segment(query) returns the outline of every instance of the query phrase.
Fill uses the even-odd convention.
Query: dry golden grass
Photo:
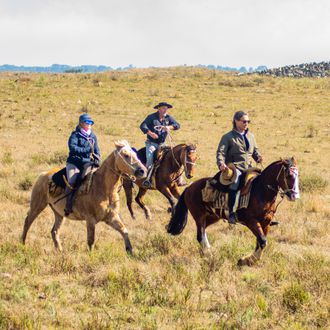
[[[0,329],[46,329],[50,328],[113,329],[257,329],[265,328],[284,329],[329,329],[330,289],[330,221],[329,124],[330,79],[280,79],[256,76],[239,76],[208,70],[179,67],[178,68],[138,70],[97,74],[24,74],[4,73],[0,75],[1,106],[0,137],[1,150],[0,187]],[[148,193],[147,200],[155,217],[148,223],[136,205],[137,221],[131,221],[123,199],[121,215],[130,232],[135,255],[131,259],[126,255],[121,237],[103,224],[98,224],[96,248],[91,254],[87,250],[85,225],[79,222],[66,222],[61,235],[65,251],[61,254],[54,250],[50,235],[53,219],[51,210],[45,210],[31,227],[25,247],[19,242],[32,184],[41,171],[65,163],[67,139],[84,107],[95,119],[95,129],[104,158],[113,150],[113,140],[125,138],[136,147],[142,147],[145,139],[139,129],[139,123],[158,101],[166,101],[175,105],[171,112],[183,128],[173,134],[176,143],[189,142],[198,144],[199,157],[196,179],[216,173],[215,153],[220,136],[230,129],[233,112],[242,108],[249,111],[252,122],[251,126],[267,164],[281,157],[296,156],[300,170],[302,199],[295,203],[283,202],[277,216],[282,225],[272,228],[263,258],[257,266],[250,268],[236,266],[237,259],[251,252],[255,244],[253,234],[241,226],[230,228],[221,221],[207,229],[214,256],[202,256],[195,238],[196,229],[191,217],[183,234],[177,238],[168,236],[164,228],[169,219],[166,200],[157,192]]]

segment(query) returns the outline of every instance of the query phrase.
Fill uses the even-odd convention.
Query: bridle
[[[140,160],[137,160],[133,162],[132,158],[132,154],[130,156],[130,162],[128,162],[122,154],[122,151],[126,149],[127,150],[128,150],[132,153],[133,151],[132,149],[127,146],[124,146],[118,151],[119,150],[115,150],[115,154],[119,156],[129,168],[133,170],[133,172],[134,172],[136,168],[133,165],[141,163]],[[118,172],[113,169],[111,169],[113,172],[120,176],[122,175],[127,177],[134,182],[136,181],[136,177],[127,173],[122,173]]]
[[[184,170],[186,174],[188,173],[187,164],[189,164],[193,166],[196,166],[196,163],[189,160],[187,154],[193,152],[191,153],[196,153],[196,149],[190,149],[186,148],[185,153],[184,161],[183,164]]]
[[[297,174],[298,176],[298,168],[291,163],[289,163],[287,168],[283,163],[280,170],[276,178],[276,182],[277,186],[275,189],[272,185],[267,185],[267,187],[277,193],[279,193],[282,198],[289,193],[291,193],[295,192],[294,188],[289,188],[289,186],[287,180],[287,176],[285,172],[291,172],[291,171]],[[283,171],[283,175],[284,187],[281,187],[279,183],[279,178]]]

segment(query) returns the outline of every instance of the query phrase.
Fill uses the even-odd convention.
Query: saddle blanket
[[[62,168],[60,171],[58,168],[52,170],[47,173],[49,177],[49,193],[54,197],[56,197],[62,194],[63,194],[67,184],[66,168]],[[78,178],[78,186],[77,195],[82,195],[87,194],[90,190],[93,178],[93,175],[96,170],[97,169],[92,169],[94,170],[89,171],[85,177],[80,180]]]
[[[217,189],[213,186],[211,182],[214,179],[207,179],[205,186],[202,190],[202,198],[203,202],[208,203],[213,212],[217,214],[220,218],[224,212],[227,216],[229,211],[228,206],[228,197],[229,193],[221,191]],[[251,175],[247,176],[245,181],[245,185],[238,191],[236,198],[235,204],[233,210],[236,211],[243,208],[247,208],[249,204],[251,188],[252,186],[252,181],[256,178],[258,174],[253,174],[255,175]]]

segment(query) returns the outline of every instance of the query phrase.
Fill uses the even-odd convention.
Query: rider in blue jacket
[[[85,113],[79,117],[79,123],[75,131],[72,132],[68,142],[69,152],[69,156],[67,160],[66,168],[67,180],[69,185],[66,188],[65,193],[66,197],[65,216],[69,215],[72,211],[73,201],[75,188],[75,184],[80,173],[81,175],[90,165],[99,166],[100,158],[100,151],[97,140],[96,135],[92,132],[91,127],[94,123],[90,115]]]

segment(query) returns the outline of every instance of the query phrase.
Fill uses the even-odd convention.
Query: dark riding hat
[[[161,102],[155,106],[154,105],[154,109],[157,109],[161,107],[166,106],[168,108],[173,108],[173,106],[165,102]]]
[[[85,113],[86,114],[82,114],[79,118],[79,123],[85,122],[85,123],[93,125],[94,123],[94,122],[89,114]]]

